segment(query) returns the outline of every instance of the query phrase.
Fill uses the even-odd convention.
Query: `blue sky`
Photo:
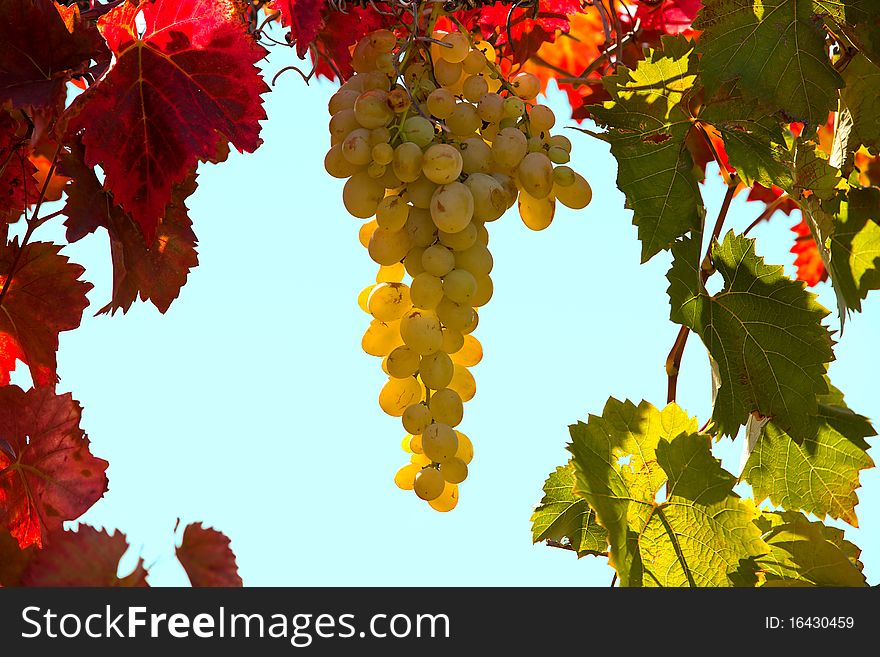
[[[559,207],[552,227],[538,234],[527,230],[513,211],[490,226],[496,291],[476,330],[486,356],[473,371],[479,388],[461,427],[475,443],[476,455],[457,510],[441,515],[393,485],[392,476],[407,460],[399,445],[404,433],[398,419],[383,415],[376,400],[384,379],[379,360],[362,353],[359,342],[369,319],[357,306],[357,292],[374,281],[375,267],[356,238],[360,221],[347,216],[341,201],[342,182],[328,177],[321,164],[328,145],[326,103],[335,88],[324,81],[305,86],[297,74],[289,72],[266,99],[265,143],[254,155],[233,155],[225,164],[201,167],[198,192],[189,200],[202,262],[167,315],[139,303],[126,315],[91,317],[110,297],[111,273],[107,236],[96,234],[65,250],[95,285],[82,328],[62,335],[59,357],[60,388],[81,401],[94,453],[110,461],[110,492],[82,520],[125,532],[133,547],[125,562],[140,554],[152,565],[152,585],[182,585],[188,581],[174,557],[174,520],[202,521],[229,534],[246,585],[608,585],[613,573],[602,560],[531,544],[529,518],[547,474],[566,460],[567,425],[601,410],[608,396],[665,405],[666,379],[662,364],[679,328],[668,321],[666,252],[641,266],[636,232],[615,183],[616,165],[605,144],[584,134],[565,131],[574,143],[572,166],[592,182],[596,199],[585,211]],[[876,383],[880,304],[869,298],[863,313],[849,320],[830,373],[855,411],[880,418]],[[869,582],[880,580],[880,518],[864,509],[880,505],[880,482],[874,470],[862,474],[860,528],[846,534],[862,548]],[[709,366],[703,344],[692,338],[684,355],[678,402],[703,422],[710,412]],[[753,231],[761,255],[793,272],[790,229],[799,219],[780,216]],[[735,200],[726,227],[742,231],[762,209],[740,197]],[[716,217],[724,189],[714,170],[703,190],[711,219]],[[739,473],[741,439],[719,443],[716,451],[730,471]],[[549,101],[563,124],[572,126],[563,94],[551,92]],[[41,228],[38,239],[62,239],[61,226]],[[820,286],[821,302],[836,308],[830,287]],[[275,54],[266,70],[275,71],[285,63]]]

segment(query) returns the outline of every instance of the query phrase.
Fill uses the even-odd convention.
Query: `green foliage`
[[[717,366],[720,379],[712,417],[720,434],[733,436],[753,412],[771,418],[798,443],[817,434],[817,395],[827,392],[824,376],[826,365],[833,359],[831,333],[821,323],[828,313],[802,285],[784,277],[782,266],[768,266],[754,251],[754,240],[734,235],[731,231],[721,243],[713,243],[712,256],[715,266],[724,279],[725,286],[717,295],[709,295],[701,283],[699,273],[699,242],[688,238],[673,247],[674,262],[668,274],[672,321],[687,326],[700,336]]]
[[[595,512],[590,508],[586,501],[574,494],[575,476],[573,465],[569,462],[567,465],[559,467],[548,478],[544,486],[544,496],[531,519],[534,542],[546,541],[553,546],[575,551],[579,557],[586,555],[603,555],[607,553],[608,545],[607,532],[597,521]]]

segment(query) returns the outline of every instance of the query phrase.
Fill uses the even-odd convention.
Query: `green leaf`
[[[846,86],[841,93],[841,109],[850,115],[852,123],[850,134],[850,147],[853,152],[858,150],[859,145],[864,145],[874,155],[880,154],[880,95],[877,90],[880,86],[880,69],[861,55],[857,55],[849,63],[843,73]]]
[[[757,559],[765,586],[795,586],[858,587],[867,586],[859,560],[860,550],[852,543],[844,539],[844,532],[816,521],[811,522],[803,514],[793,511],[763,513],[754,521],[763,533],[763,538],[770,548],[770,552]]]
[[[825,9],[806,0],[703,0],[703,7],[693,24],[694,28],[703,31],[699,43],[706,86],[713,91],[726,82],[737,81],[753,96],[760,98],[775,110],[780,110],[790,119],[805,122],[814,127],[826,122],[829,112],[836,109],[837,89],[843,86],[843,81],[829,61],[821,19]]]
[[[616,569],[622,586],[719,586],[754,584],[754,558],[768,551],[753,520],[756,513],[753,503],[739,499],[732,489],[736,482],[711,455],[709,437],[697,433],[697,422],[673,403],[661,412],[646,402],[636,405],[611,399],[607,403],[602,416],[590,416],[588,422],[570,426],[572,441],[570,445],[576,476],[576,490],[590,505],[609,534],[609,563]],[[657,501],[662,484],[667,483],[666,500]]]
[[[836,29],[841,32],[863,53],[876,64],[880,64],[880,5],[875,0],[815,0],[815,4],[818,10],[825,15],[827,19],[833,22]]]
[[[759,439],[744,468],[742,478],[751,485],[757,502],[769,498],[774,505],[793,511],[802,510],[823,518],[826,514],[836,519],[842,519],[854,526],[859,526],[854,508],[858,503],[859,474],[861,470],[873,467],[874,463],[867,453],[868,445],[864,438],[877,435],[868,419],[849,410],[844,403],[842,393],[830,386],[831,394],[819,397],[819,426],[816,438],[806,438],[800,446],[771,420],[764,426]]]
[[[774,185],[785,188],[792,184],[792,175],[790,163],[790,149],[785,139],[779,118],[755,99],[743,93],[737,85],[727,84],[708,101],[700,114],[700,119],[713,125],[722,135],[729,162],[748,186],[756,182],[770,189]]]
[[[672,321],[687,326],[700,336],[717,365],[720,385],[715,398],[713,420],[720,434],[734,436],[752,413],[771,418],[797,442],[817,435],[817,395],[828,392],[824,377],[827,364],[833,359],[831,335],[821,322],[829,313],[803,285],[784,276],[782,267],[766,265],[754,250],[754,240],[735,235],[730,231],[721,244],[714,241],[711,252],[714,265],[725,281],[723,289],[717,295],[709,295],[699,280],[699,243],[687,238],[673,246],[673,264],[668,274]]]
[[[880,190],[873,188],[850,190],[847,198],[838,204],[838,210],[834,217],[834,232],[830,239],[830,271],[835,288],[840,290],[848,309],[860,311],[862,301],[870,291],[880,289],[880,204]]]
[[[610,129],[600,137],[609,142],[619,167],[617,183],[634,213],[633,223],[637,226],[642,246],[641,259],[645,262],[689,231],[700,229],[705,212],[692,157],[684,141],[693,124],[686,104],[697,77],[697,63],[693,43],[678,37],[663,39],[664,50],[651,50],[633,71],[621,66],[616,75],[606,77],[604,83],[612,99],[601,106],[590,107],[599,123]]]
[[[545,494],[531,518],[534,543],[546,541],[549,545],[575,551],[579,557],[586,555],[603,555],[607,553],[608,543],[606,530],[598,524],[595,513],[584,500],[574,494],[575,474],[571,462],[558,468],[550,474],[543,488]]]

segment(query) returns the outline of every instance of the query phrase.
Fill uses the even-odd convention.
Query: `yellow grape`
[[[411,208],[405,229],[410,236],[413,245],[419,247],[428,247],[434,243],[438,230],[433,220],[430,212],[421,208]]]
[[[372,220],[363,224],[362,225],[359,230],[359,240],[364,248],[368,248],[370,240],[374,232],[377,228],[378,224],[376,220]]]
[[[541,83],[539,78],[531,73],[523,72],[518,74],[511,80],[511,84],[515,91],[518,97],[524,100],[533,100],[540,92]]]
[[[480,51],[475,49],[469,51],[464,60],[462,61],[463,69],[467,74],[474,75],[479,73],[487,66],[487,60],[485,55]]]
[[[429,506],[433,509],[439,512],[448,512],[454,509],[457,505],[459,497],[458,485],[446,482],[442,493],[436,498],[428,501]]]
[[[478,115],[482,121],[489,123],[497,123],[503,118],[504,98],[496,93],[487,93],[478,101],[477,110]]]
[[[422,448],[425,456],[435,462],[441,462],[454,456],[458,448],[458,439],[450,425],[440,422],[435,422],[427,427],[422,434]]]
[[[404,265],[399,262],[391,265],[380,265],[378,272],[377,270],[376,281],[378,283],[400,283],[404,277],[405,271]]]
[[[562,135],[552,135],[547,141],[548,147],[557,147],[562,149],[570,153],[572,149],[572,145],[570,140],[566,136]]]
[[[509,127],[501,130],[496,137],[492,145],[492,153],[494,162],[503,167],[517,167],[527,152],[527,138],[521,131],[516,128]]]
[[[442,338],[441,351],[448,354],[454,354],[460,350],[464,346],[465,336],[461,333],[445,327],[442,330]]]
[[[409,216],[409,212],[410,208],[399,195],[391,195],[385,197],[379,202],[376,213],[376,219],[380,227],[394,231],[400,230],[404,227]]]
[[[414,486],[414,482],[417,475],[421,470],[420,466],[410,463],[399,469],[395,475],[394,480],[395,484],[402,490],[413,490]]]
[[[412,106],[412,100],[405,89],[399,87],[394,89],[393,89],[388,93],[387,102],[389,109],[395,114],[401,114],[407,111]]]
[[[467,478],[468,472],[467,464],[461,459],[453,456],[442,463],[440,467],[440,471],[447,483],[454,484],[460,484]]]
[[[430,180],[423,174],[418,179],[407,184],[406,189],[406,196],[415,208],[428,209],[434,192],[437,188],[437,184]]]
[[[421,176],[422,160],[423,156],[421,147],[411,141],[407,141],[400,144],[395,150],[392,165],[393,170],[398,179],[403,182],[411,182],[416,180]]]
[[[482,346],[478,339],[471,335],[467,335],[463,337],[463,343],[461,348],[451,356],[453,363],[467,367],[472,367],[478,364],[482,360],[483,354]]]
[[[420,260],[425,249],[424,247],[414,246],[410,250],[402,263],[407,273],[414,278],[425,271]]]
[[[436,81],[443,87],[449,87],[455,85],[462,75],[462,66],[460,62],[453,63],[443,59],[439,59],[434,62],[433,69]]]
[[[329,129],[331,137],[331,145],[340,144],[350,132],[361,127],[356,118],[353,109],[344,109],[333,116],[330,121],[329,125]]]
[[[382,283],[375,286],[368,299],[368,309],[375,319],[386,322],[397,320],[412,307],[409,287],[402,283]]]
[[[482,244],[483,246],[487,246],[489,242],[489,237],[488,230],[482,222],[475,222],[477,229],[477,244]]]
[[[421,386],[415,378],[397,379],[392,377],[388,379],[379,394],[379,405],[386,414],[395,417],[401,417],[408,406],[419,402],[421,395]]]
[[[431,218],[439,230],[452,233],[462,231],[471,220],[474,210],[474,199],[468,187],[456,181],[438,187],[431,198],[430,211]]]
[[[434,312],[424,310],[412,310],[403,316],[399,325],[400,334],[405,344],[422,356],[431,354],[439,350],[442,343],[442,334],[440,321]]]
[[[378,357],[383,357],[388,355],[392,350],[403,342],[400,332],[400,322],[381,322],[377,320],[372,320],[362,339],[362,348],[365,353]]]
[[[468,305],[460,304],[453,301],[445,295],[436,308],[436,312],[438,317],[444,326],[467,333],[466,327],[473,322],[474,310]]]
[[[438,231],[438,238],[441,244],[454,251],[461,251],[471,247],[477,241],[478,231],[475,224],[471,222],[461,231],[454,233],[448,233],[444,231]]]
[[[463,402],[469,401],[476,395],[476,383],[474,378],[467,368],[459,364],[455,364],[452,378],[447,387],[457,393]]]
[[[407,436],[408,442],[408,451],[414,454],[423,454],[421,439],[421,435],[415,435],[411,436]]]
[[[435,135],[434,126],[429,120],[421,116],[407,118],[402,127],[402,131],[408,141],[415,144],[421,148],[425,147],[433,141]]]
[[[443,298],[443,284],[440,278],[426,271],[424,271],[413,278],[410,292],[412,305],[418,308],[429,310],[434,310]]]
[[[504,190],[508,209],[517,201],[519,191],[515,181],[511,176],[498,172],[494,172],[490,175],[501,185]]]
[[[474,453],[472,442],[466,434],[456,430],[455,432],[458,439],[458,448],[455,454],[455,457],[461,459],[465,464],[469,464],[472,460]]]
[[[569,166],[556,166],[553,171],[554,189],[554,194],[558,191],[560,187],[568,187],[576,182],[576,174]]]
[[[463,404],[461,398],[458,393],[448,388],[444,388],[433,393],[429,403],[429,408],[435,421],[445,426],[454,427],[460,423],[463,417]],[[428,452],[426,447],[426,455],[431,456]],[[425,440],[423,436],[423,448],[425,444]],[[455,450],[454,448],[451,453],[454,454]]]
[[[550,130],[555,124],[555,116],[552,110],[548,107],[544,105],[534,105],[529,112],[529,117],[530,127],[533,134],[542,133]]]
[[[422,255],[422,264],[426,272],[437,277],[442,277],[452,270],[455,264],[455,255],[451,250],[442,245],[437,244],[427,248]]]
[[[335,178],[343,179],[351,177],[362,168],[353,164],[346,159],[343,155],[342,144],[337,143],[330,148],[325,157],[324,162],[324,167],[328,174]]]
[[[373,145],[371,151],[371,159],[376,163],[385,166],[390,165],[393,161],[394,148],[388,143],[384,142]]]
[[[427,99],[427,107],[429,112],[438,119],[446,119],[452,112],[455,108],[456,102],[455,96],[445,88],[438,88],[430,93]]]
[[[402,414],[402,423],[406,431],[413,435],[420,435],[432,423],[432,417],[428,407],[421,403],[409,405]]]
[[[419,498],[429,502],[439,497],[442,493],[445,487],[445,481],[439,471],[433,468],[425,468],[418,473],[415,477],[413,489]]]
[[[478,327],[479,321],[479,316],[478,312],[476,308],[472,308],[472,313],[467,323],[460,329],[462,333],[466,335],[471,333]]]
[[[510,96],[503,99],[502,112],[502,119],[517,119],[525,114],[525,103],[519,98],[514,96]]]
[[[418,466],[422,468],[431,464],[432,463],[431,459],[427,457],[424,453],[414,453],[410,458],[411,463]]]
[[[476,137],[471,137],[466,139],[459,145],[462,161],[462,171],[467,174],[479,173],[487,173],[491,170],[492,164],[492,158],[491,149],[482,138]]]
[[[482,97],[488,93],[488,85],[484,77],[477,75],[471,75],[464,80],[462,88],[465,99],[473,103],[478,102]]]
[[[559,147],[550,147],[547,152],[547,155],[551,162],[558,165],[564,165],[570,161],[570,153]]]
[[[328,103],[328,113],[332,116],[345,109],[353,109],[355,102],[360,94],[357,91],[349,89],[340,89],[331,97]]]
[[[543,199],[551,193],[553,186],[553,167],[551,161],[543,152],[534,152],[526,154],[519,165],[518,172],[519,181],[524,191],[534,198]]]
[[[374,215],[379,203],[385,195],[385,189],[383,185],[370,177],[365,171],[354,174],[345,184],[343,190],[343,202],[349,213],[358,218],[369,218]]]
[[[365,312],[369,314],[369,311],[367,303],[370,294],[375,286],[373,285],[369,285],[361,290],[358,296],[358,304],[361,309]]]
[[[411,447],[411,443],[413,436],[409,434],[404,436],[401,442],[401,447],[404,452],[411,454],[415,453]]]
[[[556,197],[563,205],[573,209],[581,209],[587,206],[591,202],[592,196],[592,190],[585,178],[579,174],[575,173],[575,182],[567,187],[561,187],[557,186],[555,189]]]
[[[490,276],[486,275],[481,275],[475,278],[476,286],[476,290],[473,296],[470,300],[470,304],[475,308],[485,306],[489,301],[493,295],[494,291],[494,285]]]
[[[553,196],[537,199],[524,192],[519,195],[519,210],[522,221],[526,226],[532,230],[539,231],[548,227],[552,222],[555,212],[555,200]]]
[[[479,116],[475,107],[471,103],[464,102],[458,103],[450,115],[446,118],[446,125],[453,134],[464,136],[470,135],[479,129],[482,125],[482,121]]]
[[[490,252],[486,246],[478,241],[478,242],[468,249],[454,253],[455,267],[467,270],[476,277],[482,275],[487,275],[492,271],[493,265],[493,258]]]
[[[493,177],[484,173],[471,173],[464,183],[470,191],[473,198],[473,219],[482,222],[493,221],[501,217],[508,207],[507,200],[507,193],[500,183]]]
[[[477,282],[474,276],[466,270],[462,269],[453,269],[444,277],[443,284],[444,295],[458,304],[471,305],[471,301],[477,290]]]
[[[369,176],[374,179],[379,179],[383,177],[386,171],[386,166],[371,161],[366,170]]]
[[[438,390],[447,387],[453,377],[454,369],[454,365],[449,355],[445,353],[441,350],[429,355],[422,357],[419,369],[419,376],[426,387],[434,390]]]
[[[393,118],[393,113],[388,105],[388,93],[379,89],[371,89],[361,94],[358,98],[354,105],[354,111],[356,119],[364,128],[371,129],[382,127],[388,125]]]
[[[423,174],[432,182],[438,184],[446,184],[455,181],[462,172],[462,156],[456,148],[448,144],[434,144],[425,151],[423,158]]]
[[[470,51],[468,39],[462,34],[458,32],[451,32],[442,37],[442,42],[449,47],[440,47],[437,52],[442,59],[451,62],[462,62],[467,56]]]
[[[370,257],[380,265],[390,265],[402,261],[412,246],[412,239],[406,230],[389,230],[380,226],[374,232],[370,240],[368,248]]]
[[[418,353],[404,345],[400,345],[391,350],[387,357],[387,372],[391,377],[401,379],[407,378],[415,376],[418,371],[421,359]]]

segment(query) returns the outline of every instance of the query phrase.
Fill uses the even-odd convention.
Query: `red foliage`
[[[281,13],[282,24],[291,28],[292,41],[296,44],[297,55],[302,59],[308,51],[309,46],[317,37],[323,23],[322,12],[326,5],[326,0],[274,0],[271,5]]]
[[[192,523],[185,528],[181,545],[176,549],[176,555],[187,573],[193,587],[242,587],[242,581],[238,573],[235,557],[230,547],[230,540],[222,533],[210,528],[203,527],[201,523]]]
[[[59,254],[60,246],[47,243],[31,243],[21,248],[16,240],[0,247],[0,280],[6,287],[6,293],[2,300],[3,311],[0,315],[0,385],[8,383],[16,358],[28,364],[34,384],[38,386],[54,386],[57,380],[56,367],[56,355],[59,332],[76,329],[88,304],[86,294],[93,286],[79,279],[84,272],[84,268],[69,262],[68,258]],[[14,266],[14,273],[9,281],[7,272],[13,271]]]
[[[797,278],[805,282],[809,286],[815,286],[828,279],[828,274],[817,245],[805,220],[802,221],[790,229],[797,234],[795,242],[790,251],[797,255],[794,263],[797,268]]]
[[[260,95],[268,90],[255,65],[267,52],[242,31],[232,3],[221,0],[159,0],[138,5],[123,4],[101,18],[98,25],[116,59],[104,78],[76,100],[70,111],[70,130],[82,132],[88,166],[101,165],[105,173],[105,187],[140,226],[148,245],[152,245],[164,208],[170,202],[173,185],[182,182],[199,160],[215,162],[219,145],[229,141],[240,150],[251,152],[259,146],[260,120],[265,118]],[[137,34],[136,17],[142,15],[146,25],[143,35]]]
[[[37,170],[29,159],[29,146],[25,126],[8,112],[0,110],[0,225],[15,222],[25,208],[34,204],[39,196],[36,182],[33,177]]]
[[[701,0],[665,0],[653,6],[645,3],[639,3],[634,17],[641,22],[642,29],[649,32],[672,35],[691,32],[691,25],[702,5]]]
[[[63,521],[76,519],[102,497],[108,485],[105,473],[108,463],[92,455],[88,439],[80,427],[81,407],[69,394],[57,395],[49,388],[37,388],[26,391],[11,385],[0,388],[0,433],[3,437],[0,447],[0,523],[6,526],[23,549],[31,545],[42,546],[49,532],[60,529]]]

